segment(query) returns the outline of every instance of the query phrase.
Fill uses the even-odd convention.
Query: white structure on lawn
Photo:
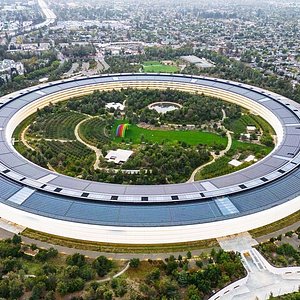
[[[118,149],[116,150],[110,150],[106,156],[105,157],[108,162],[113,162],[117,164],[122,164],[126,162],[133,153],[133,151],[129,150]]]

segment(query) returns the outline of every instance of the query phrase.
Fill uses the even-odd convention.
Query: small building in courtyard
[[[105,157],[105,159],[109,162],[113,162],[116,164],[122,164],[126,162],[133,153],[133,151],[129,150],[118,149],[116,150],[110,150]]]

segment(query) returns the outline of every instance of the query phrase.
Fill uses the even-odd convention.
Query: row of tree
[[[102,256],[92,259],[88,259],[84,255],[77,253],[67,256],[59,254],[56,249],[39,249],[34,245],[22,245],[20,236],[15,235],[12,239],[0,240],[0,298],[12,300],[25,298],[32,300],[49,300],[60,299],[65,296],[69,299],[80,300],[91,300],[95,299],[104,300],[120,299],[141,300],[180,299],[199,300],[208,298],[212,293],[230,283],[245,276],[245,271],[238,255],[232,252],[217,251],[213,249],[210,254],[204,254],[193,262],[191,252],[187,253],[185,259],[180,255],[176,259],[173,255],[163,260],[143,262],[136,258],[129,260],[129,270],[119,277],[106,281],[98,280],[117,270],[117,263]],[[36,254],[33,256],[27,254],[31,252]]]

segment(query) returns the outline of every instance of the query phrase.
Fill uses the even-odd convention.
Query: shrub
[[[131,259],[129,264],[131,268],[138,268],[140,264],[140,260],[137,258],[133,258]]]

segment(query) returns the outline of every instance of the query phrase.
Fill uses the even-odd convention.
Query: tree
[[[83,255],[79,253],[76,253],[72,255],[67,257],[66,261],[68,265],[81,267],[85,265],[86,263],[84,255]]]
[[[2,279],[4,280],[0,280],[0,297],[6,299],[10,298],[9,297],[10,291],[9,285],[9,281],[6,279]]]
[[[105,291],[103,294],[103,299],[106,300],[112,300],[113,299],[113,295],[112,291],[108,290],[109,291]]]
[[[5,274],[12,271],[17,271],[15,270],[21,269],[22,266],[20,262],[14,257],[7,257],[9,258],[5,258],[2,262],[2,270]]]
[[[188,298],[190,300],[201,300],[199,291],[195,285],[190,285],[188,288],[187,292]]]
[[[22,240],[20,235],[14,234],[14,235],[12,239],[12,243],[16,245],[21,243]]]
[[[177,297],[178,295],[178,288],[179,290],[177,283],[169,278],[170,277],[164,277],[159,283],[159,291],[161,295],[167,297],[167,299],[173,299]]]
[[[137,258],[133,258],[131,259],[129,264],[131,268],[138,268],[140,264],[140,260]]]
[[[38,300],[42,298],[42,296],[46,289],[46,287],[45,283],[41,282],[37,282],[39,283],[35,284],[32,290],[32,294],[30,298],[30,300]]]
[[[173,255],[172,255],[167,259],[165,260],[167,260],[166,269],[166,274],[170,275],[171,274],[178,268],[178,264],[175,259]]]
[[[19,279],[15,279],[10,281],[9,282],[10,298],[14,299],[18,299],[19,298],[23,295],[23,284]]]
[[[53,291],[49,291],[45,296],[45,298],[43,299],[48,300],[55,300],[55,292]]]
[[[191,251],[188,251],[186,255],[187,259],[191,259],[192,257]]]
[[[159,268],[154,268],[146,277],[146,282],[154,282],[158,280],[159,280],[160,276],[160,272]]]
[[[102,277],[106,275],[111,270],[113,266],[113,262],[110,260],[109,260],[104,256],[99,256],[98,258],[93,261],[92,266],[96,271],[99,276]]]
[[[113,288],[114,292],[117,297],[123,297],[127,292],[127,283],[125,279],[119,278],[114,278],[111,282],[111,287]]]

